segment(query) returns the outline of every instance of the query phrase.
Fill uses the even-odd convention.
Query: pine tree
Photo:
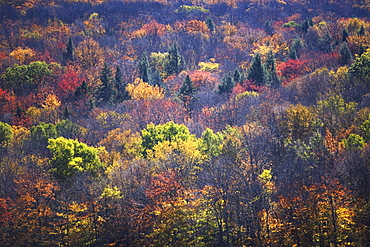
[[[349,37],[349,34],[347,30],[345,29],[343,29],[342,34],[342,40],[340,41],[345,42],[346,42],[348,37]]]
[[[301,28],[300,28],[303,33],[307,33],[308,30],[312,25],[313,27],[313,23],[312,19],[306,19],[301,26]]]
[[[243,76],[238,69],[239,68],[236,68],[233,74],[233,78],[236,84],[237,83],[242,83],[243,81]]]
[[[145,82],[150,83],[151,79],[151,69],[149,61],[147,56],[145,52],[141,57],[138,63],[139,72],[140,74],[140,78]]]
[[[63,119],[70,119],[71,117],[71,113],[68,107],[69,106],[65,106],[64,112],[63,113],[61,117]]]
[[[72,37],[69,37],[68,41],[66,45],[66,51],[64,53],[64,57],[65,61],[73,61],[75,60],[75,56],[74,51],[75,53],[75,47],[73,42]]]
[[[115,87],[117,91],[117,102],[122,102],[122,101],[130,99],[129,93],[126,91],[126,87],[127,85],[123,82],[122,77],[122,72],[119,66],[116,67],[115,76]]]
[[[218,86],[218,93],[221,94],[231,94],[233,87],[234,89],[235,83],[233,76],[232,77],[230,73],[225,74],[221,80],[221,82]]]
[[[258,52],[254,57],[248,71],[247,79],[252,81],[256,83],[257,86],[261,86],[265,84],[267,77],[266,72],[261,60],[261,56]]]
[[[162,76],[161,76],[159,71],[156,69],[154,69],[153,74],[152,72],[151,80],[150,84],[156,86],[162,87],[164,88],[165,86],[163,82]]]
[[[180,99],[184,102],[184,105],[186,109],[190,112],[192,111],[195,98],[195,94],[197,93],[197,90],[194,85],[189,75],[187,75],[185,79],[183,84],[179,90],[178,94]]]
[[[75,93],[73,94],[77,97],[80,97],[84,95],[87,95],[89,92],[87,82],[84,80],[76,89]]]
[[[185,64],[184,57],[180,54],[178,45],[176,41],[175,41],[168,51],[168,60],[165,67],[166,71],[168,76],[171,75],[180,73],[185,67]]]
[[[100,79],[102,83],[102,86],[99,93],[99,100],[100,98],[103,102],[107,102],[111,104],[115,103],[117,96],[117,91],[115,87],[115,83],[114,83],[111,75],[111,71],[108,67],[106,63],[104,63],[104,67],[102,69]]]
[[[361,25],[360,29],[358,30],[357,34],[361,36],[365,36],[366,35],[366,31],[365,30],[364,25]]]
[[[205,21],[206,24],[208,28],[211,32],[214,32],[215,30],[215,25],[213,19],[211,17],[207,17]]]
[[[319,40],[319,47],[322,52],[324,52],[328,53],[332,51],[332,44],[331,46],[332,39],[331,34],[330,36],[329,32],[325,32],[325,33]]]
[[[352,58],[352,54],[346,42],[344,42],[341,46],[339,51],[340,57],[340,61],[341,65],[345,65],[349,64]]]
[[[272,51],[270,51],[267,56],[266,62],[265,63],[265,67],[267,75],[267,80],[270,85],[274,87],[278,87],[281,83],[281,82],[278,76],[277,77],[275,62],[274,55]]]
[[[291,59],[298,59],[299,57],[299,52],[298,54],[299,49],[303,46],[302,42],[299,38],[295,38],[292,43],[289,49],[288,57]]]

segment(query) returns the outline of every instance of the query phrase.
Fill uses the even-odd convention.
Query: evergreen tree
[[[288,57],[291,59],[298,59],[299,57],[299,52],[298,54],[299,49],[303,46],[302,42],[299,38],[295,38],[292,43],[289,49]]]
[[[180,98],[184,103],[185,107],[188,111],[192,111],[195,98],[195,94],[197,93],[197,90],[194,85],[189,75],[187,75],[185,79],[183,84],[179,90],[178,94]]]
[[[150,84],[156,86],[162,87],[164,88],[165,86],[163,82],[162,76],[161,76],[159,71],[156,69],[155,68],[153,74],[152,72],[151,80]]]
[[[77,97],[80,97],[84,95],[87,95],[89,92],[87,82],[84,80],[76,89],[75,93],[73,94]]]
[[[214,32],[215,30],[215,25],[213,19],[211,17],[207,17],[205,21],[206,24],[208,28],[211,32]]]
[[[274,87],[280,86],[281,82],[278,76],[277,77],[275,62],[274,55],[272,51],[271,50],[268,54],[265,64],[265,67],[267,75],[267,80],[270,85]]]
[[[261,86],[265,84],[267,77],[266,72],[261,60],[261,56],[258,52],[254,57],[248,71],[247,79],[252,81],[256,83],[257,86]]]
[[[138,65],[140,76],[141,79],[145,82],[150,83],[151,79],[151,69],[149,61],[147,56],[146,53],[144,53],[139,60]]]
[[[352,55],[350,49],[349,49],[347,44],[345,41],[341,46],[339,51],[340,57],[340,61],[341,65],[345,65],[349,64],[352,58]]]
[[[65,106],[64,112],[63,113],[61,117],[63,119],[70,119],[71,117],[71,113],[68,107],[69,106]]]
[[[235,83],[242,83],[243,79],[243,76],[238,69],[239,68],[236,68],[233,75],[233,80],[234,78]]]
[[[360,29],[358,30],[357,34],[361,36],[365,36],[366,35],[366,31],[365,30],[364,25],[361,25]]]
[[[175,41],[168,51],[168,60],[165,67],[166,71],[168,76],[171,75],[180,73],[185,67],[185,64],[184,57],[180,54],[178,45],[176,41]]]
[[[347,30],[345,29],[343,29],[342,34],[342,40],[340,41],[345,42],[346,42],[348,37],[349,37],[349,34]]]
[[[221,83],[218,86],[218,93],[223,94],[231,94],[233,87],[234,89],[235,83],[233,76],[232,77],[230,73],[228,73],[221,79]]]
[[[122,77],[122,72],[119,66],[116,67],[115,76],[115,87],[117,91],[117,102],[122,102],[122,101],[130,99],[129,93],[126,90],[126,83],[123,82]]]
[[[303,23],[300,28],[303,33],[307,33],[308,29],[312,26],[313,26],[313,22],[312,19],[306,19]]]
[[[266,21],[264,28],[266,33],[271,36],[274,34],[273,24],[271,20],[267,20],[269,21]]]
[[[74,51],[75,53],[75,47],[73,42],[72,37],[69,37],[68,41],[66,45],[66,51],[64,53],[64,57],[65,61],[73,61],[75,60],[75,56]]]
[[[117,96],[117,91],[115,87],[115,83],[114,83],[111,75],[111,71],[108,67],[106,63],[104,63],[104,67],[102,69],[100,79],[102,83],[102,86],[100,90],[99,97],[103,102],[107,102],[111,104],[115,103]]]
[[[332,51],[332,44],[331,46],[332,39],[331,34],[330,36],[329,32],[325,32],[325,33],[319,40],[319,47],[320,51],[328,53]]]

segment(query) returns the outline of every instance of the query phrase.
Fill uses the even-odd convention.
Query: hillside
[[[0,246],[288,246],[370,246],[370,2],[357,0],[190,0],[186,1],[86,0],[0,0]]]

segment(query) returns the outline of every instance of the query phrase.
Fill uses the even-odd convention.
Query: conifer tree
[[[218,86],[218,93],[221,94],[230,94],[235,85],[235,82],[233,76],[232,77],[230,73],[225,74],[221,80],[221,82]]]
[[[103,102],[107,102],[111,104],[115,103],[117,95],[117,91],[115,87],[115,83],[114,83],[111,75],[111,71],[108,67],[106,63],[104,63],[104,67],[102,69],[100,79],[102,83],[102,86],[100,90],[99,97]]]
[[[267,56],[267,58],[265,63],[265,67],[267,75],[267,80],[270,85],[274,87],[280,86],[281,82],[278,76],[277,77],[275,62],[274,55],[272,51],[270,51]]]
[[[167,75],[171,75],[180,73],[185,67],[185,63],[184,58],[180,53],[178,45],[176,41],[175,41],[168,51],[168,60],[165,66],[165,67],[167,74]]]
[[[361,36],[365,36],[366,35],[366,31],[365,30],[364,25],[361,25],[360,29],[358,30],[357,34]]]
[[[123,82],[122,77],[122,72],[119,66],[116,67],[115,76],[115,87],[117,91],[117,102],[122,102],[122,101],[130,99],[129,93],[126,90],[126,83]]]
[[[140,74],[140,78],[145,82],[150,83],[151,79],[151,69],[149,61],[147,56],[145,52],[140,58],[138,64],[139,72]]]
[[[242,83],[243,80],[243,76],[238,69],[237,67],[234,72],[233,77],[235,83]]]
[[[187,75],[185,79],[183,84],[179,90],[178,94],[180,98],[184,103],[185,108],[190,112],[192,111],[195,98],[195,94],[197,93],[197,90],[194,85],[189,75]]]
[[[154,86],[165,87],[165,85],[164,85],[162,77],[160,73],[157,69],[153,69],[155,70],[152,72],[151,80],[149,84],[153,85]]]
[[[247,79],[252,81],[256,83],[257,86],[261,86],[265,84],[267,77],[266,72],[261,60],[261,56],[258,52],[254,57],[248,71]]]
[[[206,24],[208,28],[211,32],[214,32],[215,30],[215,25],[213,19],[211,17],[207,17],[205,21]]]
[[[345,42],[346,42],[348,37],[349,37],[349,34],[347,30],[345,29],[343,29],[342,34],[342,40],[340,41]]]
[[[319,47],[322,52],[324,52],[328,53],[332,51],[332,47],[331,42],[332,42],[332,38],[329,32],[325,32],[325,33],[319,40]]]
[[[71,117],[71,113],[68,107],[69,106],[65,106],[64,112],[63,113],[61,117],[63,119],[70,119]]]
[[[64,57],[65,61],[74,61],[75,59],[75,47],[73,42],[72,37],[69,37],[68,41],[66,45],[66,51],[64,53]]]
[[[349,64],[352,58],[352,55],[350,49],[349,49],[347,44],[345,41],[341,46],[339,51],[340,57],[340,61],[341,65],[345,65]]]

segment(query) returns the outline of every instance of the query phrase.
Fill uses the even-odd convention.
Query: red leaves
[[[78,86],[82,84],[83,79],[80,75],[78,70],[79,69],[72,66],[69,66],[66,71],[60,78],[58,81],[58,89],[60,93],[59,93],[61,97],[67,97],[72,94],[74,93]]]
[[[280,77],[282,77],[285,84],[296,78],[309,72],[309,68],[307,64],[309,62],[308,60],[294,59],[289,59],[285,62],[280,63],[277,67],[277,71],[278,71]]]

